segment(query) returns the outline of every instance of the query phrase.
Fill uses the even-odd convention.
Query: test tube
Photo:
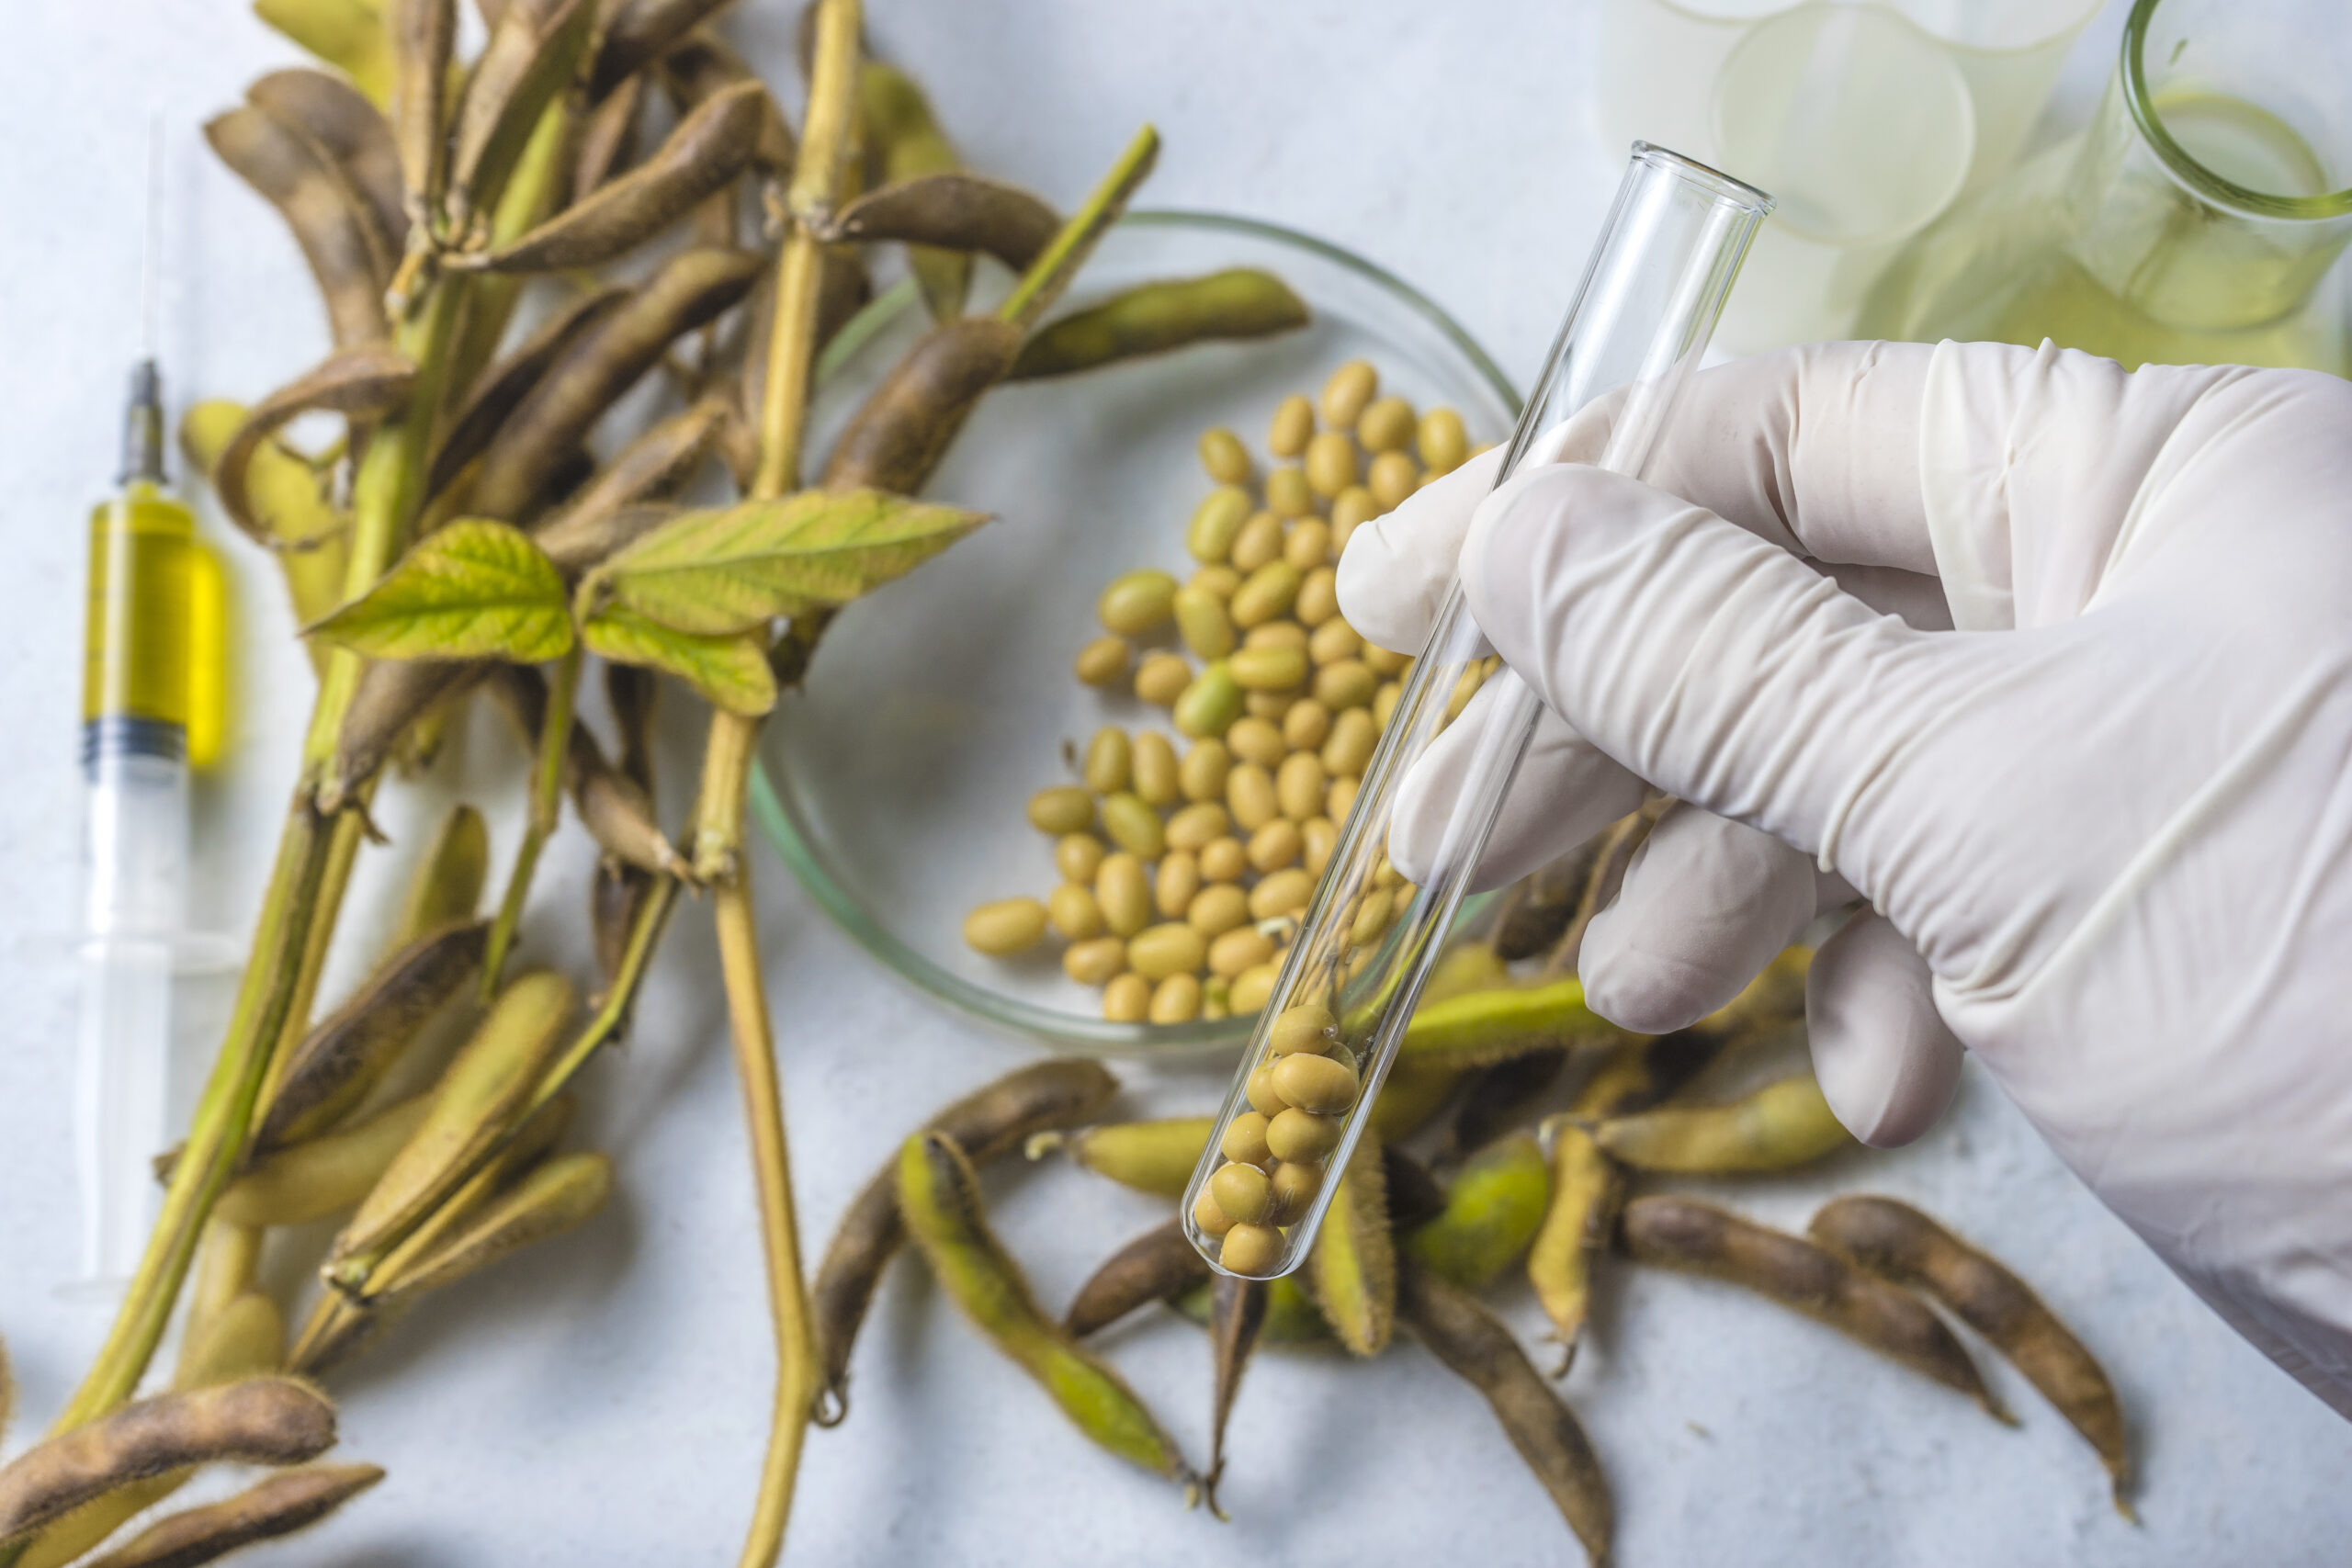
[[[1540,702],[1512,673],[1499,672],[1426,886],[1403,882],[1385,852],[1400,785],[1474,689],[1489,653],[1454,583],[1396,706],[1191,1181],[1183,1210],[1189,1239],[1222,1273],[1272,1279],[1298,1266],[1329,1208],[1533,731]],[[1517,423],[1497,481],[1509,478],[1548,431],[1601,395],[1623,398],[1599,466],[1638,477],[1710,335],[1757,225],[1773,204],[1763,193],[1678,154],[1639,141],[1536,388]]]

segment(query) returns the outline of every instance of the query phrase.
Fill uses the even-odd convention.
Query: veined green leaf
[[[717,706],[740,715],[763,715],[774,706],[778,693],[761,641],[751,635],[707,636],[680,631],[648,618],[619,604],[607,604],[589,616],[581,626],[587,649],[614,662],[648,666],[681,676]]]
[[[987,520],[986,515],[862,489],[838,492],[807,491],[777,500],[684,513],[616,554],[582,585],[582,604],[593,606],[607,598],[673,630],[712,637],[745,631],[777,616],[847,603],[929,559]]]
[[[525,534],[508,525],[486,519],[458,519],[427,536],[406,553],[368,592],[315,624],[309,631],[375,659],[503,659],[517,662],[538,662],[562,656],[573,644],[566,588],[556,567]]]

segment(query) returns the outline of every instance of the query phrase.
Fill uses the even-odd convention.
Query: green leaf
[[[842,604],[913,569],[978,526],[987,515],[862,489],[838,492],[807,491],[786,498],[684,513],[614,555],[582,586],[582,604],[593,607],[607,597],[671,629],[707,637],[737,633],[809,608]]]
[[[749,716],[763,714],[774,706],[778,693],[761,640],[750,635],[707,636],[679,631],[645,617],[620,604],[607,604],[585,619],[581,633],[588,649],[611,661],[651,667],[681,676],[713,704],[730,712]]]
[[[412,547],[368,592],[311,626],[310,632],[379,660],[498,658],[529,664],[560,657],[573,645],[568,595],[559,570],[526,535],[508,525],[485,519],[458,519],[430,535]]]

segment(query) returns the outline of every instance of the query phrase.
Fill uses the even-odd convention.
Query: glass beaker
[[[2323,287],[2352,231],[2352,36],[2337,5],[2279,0],[2137,0],[2126,24],[2118,68],[2091,126],[2076,140],[2029,162],[2012,179],[1958,207],[1915,240],[1873,290],[1859,321],[1866,335],[1912,339],[1986,338],[2034,346],[2045,338],[2123,363],[2239,363],[2346,370],[2346,345],[2337,291]]]
[[[1510,672],[1498,674],[1424,886],[1405,883],[1386,853],[1400,784],[1492,666],[1457,582],[1449,593],[1371,762],[1186,1193],[1185,1224],[1193,1245],[1224,1272],[1260,1279],[1285,1273],[1301,1260],[1341,1179],[1534,728],[1539,699]],[[1498,479],[1508,478],[1543,434],[1604,393],[1622,398],[1599,466],[1638,476],[1707,341],[1770,197],[1690,160],[1639,142],[1537,387],[1521,415]]]
[[[1885,0],[1893,7],[1939,43],[1965,79],[1974,109],[1975,146],[1962,189],[1978,190],[2007,171],[2048,98],[2071,46],[2099,8],[2098,0]]]

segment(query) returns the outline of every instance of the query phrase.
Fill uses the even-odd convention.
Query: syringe
[[[209,763],[220,744],[224,599],[218,561],[195,537],[193,514],[165,491],[162,385],[156,359],[159,134],[150,140],[149,207],[142,260],[142,352],[131,373],[118,491],[91,513],[83,688],[82,763],[87,784],[80,1031],[75,1125],[84,1213],[81,1280],[101,1286],[127,1278],[141,1258],[156,1190],[150,1161],[164,1145],[173,972],[187,924],[190,766]]]

